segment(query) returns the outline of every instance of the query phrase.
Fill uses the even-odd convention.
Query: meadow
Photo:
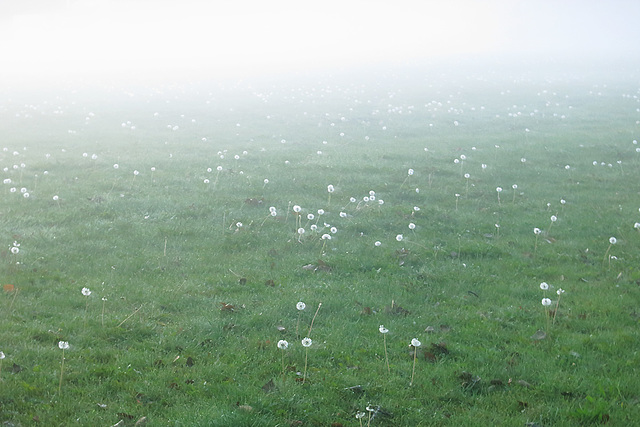
[[[0,248],[0,421],[7,426],[47,425],[290,426],[540,426],[631,425],[640,418],[639,357],[640,283],[640,91],[637,68],[622,74],[509,72],[503,76],[420,70],[271,82],[216,85],[192,84],[86,87],[34,92],[4,90],[0,111]]]

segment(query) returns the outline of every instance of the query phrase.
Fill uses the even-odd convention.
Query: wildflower
[[[288,347],[289,343],[285,340],[279,340],[277,344],[277,347],[282,350],[286,350]]]
[[[559,288],[556,292],[558,296],[561,296],[565,291],[561,288]]]
[[[617,243],[617,239],[614,237],[610,237],[609,241],[611,245],[615,245]]]
[[[81,291],[84,296],[87,296],[91,295],[91,292],[89,288],[83,287]]]
[[[410,176],[414,174],[414,170],[410,168],[409,170],[408,168],[408,175]]]
[[[553,215],[550,217],[550,219],[552,222],[556,222],[557,220],[557,216]]]
[[[541,234],[542,231],[540,231],[542,230],[536,227],[534,227],[533,231],[535,235],[537,235]]]
[[[389,330],[388,329],[383,326],[385,325],[380,325],[379,328],[379,332],[383,334],[385,334],[389,332]]]
[[[399,242],[403,240],[403,236],[402,234],[398,234],[396,237],[396,240]]]
[[[311,346],[312,344],[312,340],[310,338],[306,337],[302,339],[301,344],[305,347],[307,348]]]
[[[18,254],[19,252],[19,248],[16,246],[12,246],[10,250],[12,254]]]
[[[331,227],[330,230],[332,234],[338,233],[337,232],[337,228],[335,227]]]
[[[297,310],[301,311],[305,309],[306,308],[306,304],[303,302],[301,301],[296,304],[296,306]]]
[[[541,282],[543,283],[540,283],[540,289],[545,290],[545,291],[549,289],[549,285],[545,282]]]
[[[243,227],[243,223],[241,222],[237,222],[236,225],[237,228],[239,228]]]
[[[325,211],[322,209],[318,209],[317,213],[319,214],[317,215],[324,215]]]
[[[63,350],[69,349],[69,343],[65,341],[59,341],[58,343],[58,347]]]
[[[377,241],[373,244],[377,247],[381,246],[381,242],[379,241]]]
[[[418,339],[414,338],[411,341],[411,346],[415,347],[419,347],[421,346],[421,342]]]
[[[301,207],[298,205],[294,205],[293,207],[293,211],[297,213],[301,212]]]
[[[327,190],[330,194],[331,193],[335,191],[334,186],[330,184],[331,185],[328,185]]]
[[[414,230],[416,226],[415,225],[414,223],[409,223],[408,228],[412,230]]]
[[[322,240],[331,240],[331,238],[332,238],[330,234],[324,234],[321,236]]]
[[[307,215],[307,219],[309,220],[313,220],[315,218],[314,214],[310,213]]]
[[[546,307],[551,305],[551,300],[548,298],[543,298],[541,302],[542,302],[542,305]]]

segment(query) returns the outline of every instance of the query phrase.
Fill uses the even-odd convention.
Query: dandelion
[[[609,239],[609,243],[610,243],[606,251],[603,260],[603,264],[609,254],[611,247],[617,243],[617,239],[614,237],[610,237]],[[611,258],[609,255],[609,265],[610,263]]]
[[[565,291],[561,288],[559,288],[556,292],[558,296],[558,299],[556,303],[556,307],[554,312],[552,324],[555,324],[555,319],[558,311],[559,305],[559,303],[561,296]]]
[[[63,377],[64,363],[65,358],[64,355],[65,350],[69,349],[69,343],[65,341],[58,341],[58,346],[62,351],[61,371],[60,376],[59,389],[58,393],[61,394],[61,389]]]
[[[457,212],[458,208],[458,203],[460,195],[459,193],[455,193],[456,200],[455,205],[455,209]]]
[[[104,320],[105,306],[107,299],[106,297],[102,297],[101,299],[102,301],[102,305],[101,322],[101,323],[104,328]]]
[[[396,239],[398,242],[402,241],[404,237],[403,236],[402,234],[398,234],[396,237]]]
[[[299,244],[301,242],[301,238],[304,233],[305,233],[305,229],[302,227],[301,227],[297,229],[298,236],[298,240]]]
[[[374,246],[378,247],[381,246],[381,242],[380,241],[376,241],[374,244]]]
[[[411,341],[410,345],[414,348],[414,357],[412,373],[410,384],[410,386],[412,386],[415,372],[415,367],[417,356],[417,348],[421,346],[421,342],[418,339],[414,338]]]
[[[18,254],[19,252],[19,247],[15,246],[12,246],[10,250],[12,254]]]
[[[545,297],[545,298],[542,299],[541,302],[545,309],[546,318],[547,324],[547,330],[549,330],[549,310],[548,308],[551,304],[552,303],[550,299]]]
[[[408,171],[407,176],[401,185],[400,188],[402,188],[408,179],[413,175],[414,175],[414,171],[411,167]]]
[[[305,310],[306,306],[307,305],[303,302],[301,301],[296,304],[296,308],[298,311],[298,318],[296,328],[296,336],[299,337],[298,333],[300,321],[301,312]]]
[[[264,185],[263,186],[263,190],[270,181],[269,180],[269,179],[265,178],[263,181]]]
[[[499,206],[501,202],[500,199],[500,194],[503,190],[502,187],[498,187],[500,186],[496,187],[496,190],[498,198]]]
[[[1,376],[2,369],[2,365],[4,358],[5,360],[5,355],[1,350],[0,353],[0,374]]]
[[[483,164],[485,163],[481,164],[481,167],[483,171],[487,169],[487,164]]]
[[[638,230],[640,233],[640,224],[639,222],[635,222],[637,223],[634,223],[634,229]]]
[[[515,203],[516,191],[518,189],[518,185],[517,184],[513,184],[512,186],[513,192],[513,198],[512,203]]]
[[[366,414],[364,413],[366,412],[360,412],[360,411],[356,413],[355,417],[359,420],[360,426],[361,427],[362,427],[362,418],[364,418]]]
[[[324,249],[326,245],[326,241],[332,239],[332,237],[330,234],[326,233],[322,235],[321,238],[323,240],[323,244],[321,250],[321,256],[324,252]]]
[[[83,287],[81,291],[82,295],[86,297],[88,297],[92,294],[89,288],[85,287]],[[88,302],[89,302],[88,298],[87,299],[85,309],[85,326],[86,324],[86,318],[88,310]]]
[[[552,215],[550,218],[551,223],[550,224],[549,228],[547,232],[548,234],[550,231],[552,226],[557,220],[558,219],[556,215]]]
[[[389,373],[390,373],[390,369],[388,360],[388,356],[386,342],[386,335],[389,331],[388,329],[383,326],[385,325],[380,325],[379,328],[379,332],[383,335],[383,339],[385,355],[385,359],[388,372]]]
[[[303,375],[303,379],[302,383],[304,384],[304,383],[306,379],[307,363],[308,359],[308,348],[312,345],[312,341],[311,338],[306,337],[304,338],[303,338],[301,342],[303,346],[304,348],[305,346],[305,366]]]
[[[289,343],[285,340],[279,340],[277,344],[277,347],[281,350],[283,350],[282,355],[282,368],[283,380],[283,384],[285,381],[285,373],[284,354],[284,350],[287,350]]]
[[[549,289],[549,285],[545,282],[541,282],[540,285],[540,289],[543,289],[541,290],[545,291]]]
[[[539,228],[535,227],[534,227],[533,231],[535,236],[534,253],[534,257],[535,257],[537,250],[537,248],[538,238],[542,231]]]

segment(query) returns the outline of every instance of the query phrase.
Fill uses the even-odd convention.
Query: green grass
[[[640,233],[632,227],[640,220],[637,184],[640,178],[638,144],[637,80],[616,80],[606,77],[490,80],[426,76],[410,79],[388,77],[372,82],[327,81],[230,88],[192,86],[132,89],[133,97],[114,90],[94,92],[84,88],[53,94],[8,93],[0,107],[1,165],[11,183],[0,186],[0,259],[3,284],[15,285],[0,294],[0,349],[5,354],[0,375],[0,421],[14,425],[133,425],[144,416],[153,425],[195,426],[360,425],[354,415],[369,405],[383,408],[370,425],[416,426],[469,425],[628,425],[640,417],[637,381],[639,361]],[[565,289],[554,324],[548,327],[539,282],[548,281],[554,310],[557,288]],[[301,342],[320,303],[311,334],[306,380],[302,383],[305,354]],[[58,390],[62,352],[56,343],[68,340],[61,395]],[[385,324],[391,374],[387,373],[379,324]],[[413,362],[412,338],[420,339],[414,384],[409,386]],[[283,382],[280,338],[288,341]],[[292,206],[302,206],[300,238]],[[326,223],[337,228],[331,240],[322,241]],[[605,257],[611,235],[618,239],[609,256]],[[531,339],[538,329],[547,332],[543,340]],[[336,186],[329,206],[327,184]],[[534,227],[542,228],[535,251]],[[308,304],[303,313],[296,310],[298,300]],[[9,252],[14,241],[20,244],[18,254]],[[363,202],[373,189],[376,200]]]

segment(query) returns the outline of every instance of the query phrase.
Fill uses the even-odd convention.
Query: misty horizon
[[[599,2],[591,1],[532,2],[495,0],[487,2],[426,2],[402,1],[389,5],[383,2],[325,2],[320,5],[283,1],[268,4],[253,1],[216,5],[193,1],[181,2],[125,2],[117,0],[65,1],[32,1],[0,8],[0,52],[4,65],[0,72],[7,85],[16,82],[46,84],[64,79],[87,81],[104,78],[130,80],[200,78],[223,79],[358,70],[374,67],[465,63],[522,64],[542,62],[556,65],[578,63],[608,67],[610,63],[637,61],[640,57],[636,41],[640,39],[640,30],[634,23],[640,15],[640,5],[630,1]]]

